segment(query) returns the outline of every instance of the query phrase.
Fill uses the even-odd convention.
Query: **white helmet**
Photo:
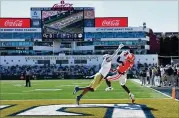
[[[103,54],[103,58],[107,58],[111,56],[109,54],[105,54],[104,56]]]

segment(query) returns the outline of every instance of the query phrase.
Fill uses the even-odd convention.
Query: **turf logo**
[[[130,117],[135,118],[153,118],[153,116],[150,111],[151,110],[147,109],[146,105],[130,104],[82,104],[78,106],[79,105],[71,104],[66,104],[62,105],[55,105],[39,106],[30,108],[14,114],[12,115],[19,116],[80,116],[94,116],[94,114],[92,114],[82,113],[85,108],[104,108],[106,109],[106,113],[104,115],[105,118],[111,118],[118,117],[125,118],[123,117],[132,118]],[[67,109],[70,108],[76,108],[80,109],[80,108],[82,109],[78,111],[80,112],[71,112]],[[67,110],[69,111],[66,111]]]

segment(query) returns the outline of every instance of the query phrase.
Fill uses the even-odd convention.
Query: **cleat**
[[[112,87],[108,87],[104,90],[107,91],[112,91],[114,89]]]
[[[135,99],[133,94],[130,94],[130,97],[132,101],[132,105],[133,103],[134,105]]]
[[[79,104],[81,98],[82,97],[78,96],[76,98],[76,104],[80,105]]]
[[[73,93],[73,95],[77,93],[79,91],[79,87],[75,87]]]

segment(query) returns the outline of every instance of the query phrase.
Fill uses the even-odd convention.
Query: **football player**
[[[103,57],[103,61],[101,67],[101,68],[98,73],[96,73],[93,80],[88,87],[75,87],[73,94],[74,94],[80,90],[84,91],[80,94],[80,95],[76,97],[76,101],[79,106],[79,102],[82,97],[88,92],[90,91],[93,92],[98,88],[102,81],[106,76],[109,72],[111,68],[111,64],[113,59],[118,53],[120,50],[124,45],[122,44],[120,44],[118,48],[114,53],[115,54],[111,55],[105,54]]]
[[[108,86],[105,90],[105,91],[109,91],[113,90],[111,83],[108,79],[106,79],[108,76],[113,76],[111,75],[117,74],[116,68],[114,69],[111,68],[110,72],[108,74],[105,79],[107,85]],[[120,55],[118,56],[117,60],[117,64],[118,66],[122,64],[124,64],[122,63],[126,60],[125,59],[124,55],[126,51],[122,51]]]
[[[128,93],[132,101],[133,104],[135,100],[134,95],[133,95],[125,84],[126,84],[127,76],[127,71],[132,68],[134,64],[134,60],[135,58],[134,54],[129,52],[130,51],[124,51],[123,54],[125,58],[125,61],[124,62],[119,62],[121,63],[123,64],[119,65],[115,71],[117,72],[116,74],[112,76],[108,76],[106,79],[107,82],[108,80],[108,83],[112,83],[109,81],[119,80],[120,84],[124,90]],[[118,58],[118,63],[119,61],[119,60]]]

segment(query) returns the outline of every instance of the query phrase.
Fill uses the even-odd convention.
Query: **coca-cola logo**
[[[0,18],[0,28],[30,28],[31,24],[31,19],[29,18]]]
[[[21,20],[6,20],[8,21],[4,22],[4,26],[9,27],[22,27],[23,23],[23,21]]]
[[[64,0],[61,0],[60,3],[57,3],[53,5],[52,10],[58,10],[65,11],[72,10],[73,7],[71,6],[74,4],[67,3],[66,4]]]
[[[126,17],[105,17],[107,18],[103,17],[97,17],[99,18],[95,18],[95,27],[128,27],[128,18]]]
[[[116,26],[114,27],[119,26],[120,26],[120,20],[105,20],[102,22],[102,26],[108,26],[106,27],[112,26]]]

